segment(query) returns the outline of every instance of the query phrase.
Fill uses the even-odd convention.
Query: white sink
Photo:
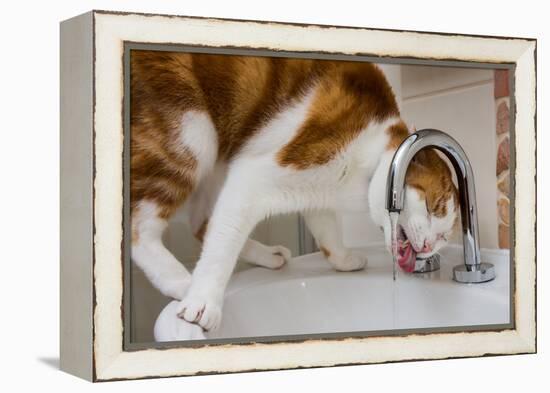
[[[381,247],[372,247],[365,251],[369,258],[368,267],[363,271],[343,273],[334,271],[319,253],[296,258],[279,270],[269,270],[262,268],[254,268],[235,274],[227,288],[223,314],[223,321],[219,330],[203,334],[197,326],[189,324],[176,317],[174,309],[177,302],[170,302],[160,314],[155,326],[155,337],[157,341],[173,341],[208,338],[209,339],[373,331],[386,330],[502,324],[508,324],[510,320],[509,289],[509,252],[501,250],[481,250],[482,261],[493,263],[496,269],[496,279],[491,282],[476,284],[462,284],[452,281],[452,267],[463,261],[461,247],[450,246],[441,252],[441,271],[424,274],[408,274],[400,271],[396,282],[392,281],[392,269],[390,255]]]

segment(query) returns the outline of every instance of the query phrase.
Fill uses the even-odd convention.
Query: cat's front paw
[[[175,312],[179,302],[174,300],[165,307],[158,316],[153,329],[155,341],[159,342],[193,340],[205,339],[207,338],[202,328],[198,325],[190,323],[182,319],[177,317]]]
[[[222,315],[221,305],[217,302],[205,296],[196,296],[187,296],[181,301],[179,303],[176,309],[177,316],[187,321],[188,322],[197,324],[202,327],[205,331],[210,331],[215,330],[220,326]]]

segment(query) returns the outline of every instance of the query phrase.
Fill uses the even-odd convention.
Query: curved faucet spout
[[[433,129],[424,129],[414,133],[404,140],[395,153],[389,169],[386,191],[386,209],[390,212],[399,212],[404,208],[405,178],[408,167],[414,156],[421,150],[425,148],[434,148],[443,153],[450,161],[455,171],[457,177],[462,225],[465,265],[459,269],[455,268],[454,275],[455,280],[463,282],[479,282],[488,281],[494,278],[494,268],[489,264],[481,263],[480,259],[478,225],[474,179],[472,168],[465,152],[455,139],[441,131]]]

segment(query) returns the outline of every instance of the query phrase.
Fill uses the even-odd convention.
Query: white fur
[[[372,219],[379,226],[383,228],[385,243],[388,250],[391,250],[391,225],[388,213],[385,207],[385,190],[389,168],[395,151],[391,150],[389,151],[385,151],[380,157],[378,165],[371,179],[369,187],[368,196],[369,211]]]
[[[190,150],[197,159],[198,165],[196,176],[199,182],[197,187],[189,199],[187,206],[192,232],[197,233],[203,224],[210,216],[226,177],[227,173],[227,164],[223,162],[216,162],[218,150],[217,132],[213,123],[206,113],[198,111],[188,111],[182,116],[180,141],[182,147]],[[241,258],[251,263],[270,268],[278,268],[291,258],[291,253],[287,248],[280,246],[267,247],[256,241],[248,239],[240,254]],[[256,146],[250,146],[247,155],[262,154],[258,151],[263,145],[272,146],[277,144],[277,139],[282,140],[286,137],[283,133],[274,133],[267,129],[262,133],[263,139],[256,142]],[[278,122],[282,125],[274,130],[285,128],[292,129],[293,125],[294,113],[299,110],[308,103],[300,103],[299,108],[280,114]]]
[[[257,158],[269,158],[272,164],[274,163],[274,157],[277,152],[290,141],[305,119],[309,108],[314,98],[315,91],[312,89],[300,100],[281,111],[272,119],[253,137],[248,141],[239,154],[240,157]]]
[[[266,246],[259,242],[252,239],[247,239],[240,253],[240,258],[248,262],[271,269],[278,269],[291,259],[291,251],[287,248],[279,245],[273,246]]]
[[[227,176],[211,215],[200,259],[193,273],[193,279],[186,297],[179,303],[178,314],[188,321],[197,323],[207,330],[218,328],[221,321],[221,311],[224,291],[239,254],[247,244],[248,235],[259,221],[270,215],[285,213],[326,209],[333,210],[346,206],[353,209],[365,209],[367,202],[367,186],[387,143],[386,129],[399,120],[394,117],[382,123],[373,123],[355,140],[348,146],[347,150],[327,164],[304,170],[282,167],[276,161],[276,153],[291,140],[306,119],[313,95],[312,91],[300,101],[282,111],[251,139],[229,166]],[[327,225],[314,225],[319,236],[334,248],[331,263],[340,270],[354,270],[364,267],[365,258],[350,254],[336,242],[337,235],[332,231],[323,230]],[[317,221],[310,216],[310,222]]]
[[[314,90],[279,113],[249,141],[228,165],[216,164],[218,146],[214,126],[208,116],[200,112],[188,112],[182,120],[182,145],[190,149],[199,161],[198,186],[188,202],[193,229],[197,230],[207,216],[209,221],[200,258],[195,269],[187,292],[176,308],[178,315],[187,321],[199,324],[206,330],[216,329],[221,322],[224,291],[239,255],[257,264],[273,268],[281,266],[290,256],[288,250],[281,246],[267,247],[247,238],[258,222],[270,215],[304,211],[308,223],[319,244],[329,249],[329,261],[337,270],[356,270],[364,267],[367,258],[350,252],[343,246],[337,228],[334,210],[363,211],[369,205],[373,220],[384,229],[389,241],[389,222],[384,205],[385,184],[393,151],[387,151],[388,138],[387,129],[400,119],[392,118],[380,123],[373,122],[339,155],[326,164],[303,170],[296,170],[291,167],[280,167],[275,156],[296,134],[307,117]],[[161,265],[174,268],[174,260],[166,256],[167,250],[159,246],[163,227],[150,215],[145,218],[148,224],[140,231],[148,232],[155,228],[150,245],[132,250],[137,262],[161,286],[167,287],[165,278],[159,279],[145,259],[162,260]],[[427,213],[421,209],[412,192],[407,191],[406,209],[410,214],[406,228],[414,233],[415,242],[433,238],[432,232],[444,230],[448,222],[447,218],[425,222]]]
[[[184,113],[181,120],[181,126],[180,139],[181,147],[189,149],[198,160],[198,166],[195,174],[198,179],[201,179],[213,169],[217,159],[218,149],[218,142],[216,129],[208,114],[202,111],[195,111],[191,110]]]
[[[174,341],[182,340],[182,338],[189,340],[195,340],[206,339],[206,338],[201,327],[195,324],[190,323],[182,319],[174,318],[178,302],[172,300],[162,311],[157,318],[153,329],[155,341],[159,342]]]
[[[212,215],[212,211],[227,176],[227,165],[219,161],[213,169],[198,185],[186,204],[186,210],[189,217],[191,229],[193,233],[197,233],[205,221]],[[286,247],[280,246],[266,246],[252,239],[248,239],[240,253],[240,258],[248,262],[261,266],[274,269],[280,268],[286,262],[290,260],[291,256],[291,252]]]
[[[307,224],[319,247],[323,247],[328,252],[327,259],[336,270],[341,271],[351,271],[363,269],[367,263],[366,256],[346,248],[342,242],[342,236],[338,229],[336,215],[334,210],[316,210],[303,214]]]
[[[403,228],[414,249],[418,251],[423,249],[425,244],[431,248],[430,252],[419,253],[418,257],[427,257],[432,255],[445,245],[452,229],[456,218],[456,211],[452,198],[447,201],[447,214],[443,217],[435,217],[428,213],[425,199],[420,197],[419,193],[414,188],[406,186],[404,208],[399,217],[399,223]],[[373,221],[383,228],[387,250],[391,250],[391,226],[388,214],[385,208],[385,189],[389,167],[394,154],[394,150],[383,153],[370,185],[369,192],[369,208]]]
[[[165,295],[177,299],[182,299],[191,281],[191,276],[185,268],[165,247],[162,242],[162,234],[167,226],[167,222],[159,218],[156,204],[148,201],[142,201],[136,209],[132,222],[132,232],[138,237],[132,241],[131,250],[131,255],[132,259],[143,271],[152,284]]]
[[[448,242],[443,237],[449,236],[456,218],[456,213],[454,203],[451,197],[447,202],[447,214],[442,217],[438,217],[428,214],[425,201],[414,188],[407,187],[405,197],[405,208],[402,213],[402,219],[401,224],[414,249],[420,251],[426,246],[432,251],[426,252],[420,252],[417,256],[426,257],[432,255]]]
[[[266,125],[255,137],[251,139],[230,165],[226,179],[210,218],[201,256],[193,273],[193,279],[187,295],[180,303],[177,313],[189,322],[196,322],[207,330],[218,328],[221,318],[221,310],[224,291],[239,254],[245,245],[249,234],[257,223],[269,214],[281,213],[285,211],[296,211],[296,207],[306,204],[307,198],[302,198],[291,189],[285,189],[286,173],[291,171],[277,165],[275,155],[294,135],[306,117],[313,93],[310,93],[302,100],[283,111]]]
[[[347,154],[350,158],[350,163],[345,180],[345,184],[338,194],[337,204],[334,208],[341,211],[365,211],[370,200],[368,192],[372,180],[376,173],[376,169],[386,166],[389,170],[389,162],[393,156],[393,151],[390,155],[386,153],[386,147],[389,141],[389,137],[387,129],[398,122],[398,118],[392,117],[380,123],[378,122],[373,123],[349,146]],[[378,190],[380,186],[385,187],[385,180],[388,174],[382,170],[380,173],[379,180],[374,189]],[[386,162],[380,161],[386,157],[390,160]],[[378,205],[382,202],[377,198]]]
[[[211,172],[200,181],[191,195],[185,205],[185,209],[188,213],[191,227],[193,233],[197,233],[204,222],[204,221],[210,217],[214,206],[225,181],[227,174],[227,165],[222,162],[216,163]]]

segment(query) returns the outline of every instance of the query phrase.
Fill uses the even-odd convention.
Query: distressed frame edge
[[[139,16],[162,17],[167,18],[192,19],[208,21],[247,23],[277,25],[300,27],[316,27],[326,29],[351,29],[375,31],[405,33],[414,33],[439,35],[452,37],[457,36],[477,38],[484,38],[510,40],[519,40],[536,41],[535,37],[514,37],[478,34],[455,33],[421,30],[396,29],[386,28],[378,28],[348,25],[332,25],[316,23],[294,22],[287,22],[275,21],[252,19],[209,17],[174,14],[153,13],[126,11],[118,11],[99,9],[95,9],[91,11],[95,14],[112,15],[129,16],[134,15]]]
[[[160,375],[125,376],[122,375],[118,376],[109,372],[109,369],[116,369],[120,366],[119,362],[124,362],[129,359],[122,359],[121,356],[117,356],[111,359],[112,361],[109,367],[100,370],[99,376],[94,374],[94,380],[100,381],[105,380],[113,380],[117,379],[158,377],[165,376],[190,375],[200,374],[205,373],[200,371],[187,374],[184,372],[179,372]],[[509,353],[531,353],[536,352],[536,315],[533,315],[534,318],[532,322],[534,322],[533,330],[527,332],[522,328],[516,326],[515,335],[516,337],[511,336],[510,338],[514,338],[519,346],[516,350]],[[482,356],[506,354],[501,351],[497,353],[486,353],[460,355],[456,357],[463,357]],[[532,43],[532,52],[536,53],[536,40],[531,40],[526,40],[527,47]],[[305,367],[316,367],[333,366],[338,365],[338,363],[333,364],[309,365]],[[229,370],[227,371],[211,371],[214,373],[251,371],[253,370]],[[532,63],[535,73],[534,78],[536,79],[536,58],[531,55]],[[410,359],[400,357],[399,360],[386,360],[390,362],[393,361],[423,360],[418,358]],[[366,361],[356,364],[378,363],[387,361]],[[296,368],[304,367],[299,365],[297,366],[281,367],[276,368],[274,369]],[[534,124],[533,135],[536,143],[536,124]],[[450,356],[433,357],[431,356],[425,359],[447,358]],[[536,229],[534,226],[530,234],[531,235],[536,235]],[[535,117],[536,115],[536,97],[534,101],[535,109]],[[96,357],[100,353],[94,353],[94,361]],[[274,23],[277,25],[286,25],[283,23]],[[396,35],[400,35],[400,32],[392,32]],[[536,281],[536,265],[535,268],[535,274],[534,278]],[[506,40],[506,39],[498,36],[498,39]],[[520,331],[526,334],[518,334],[519,329]],[[535,163],[535,176],[536,174],[536,161]],[[536,249],[534,255],[536,261]],[[145,351],[139,351],[142,352],[150,352],[150,350]],[[124,355],[121,351],[118,355]],[[434,33],[424,33],[429,35]],[[520,106],[516,104],[516,109]],[[96,338],[94,334],[94,344]],[[272,369],[270,368],[265,368],[265,370]],[[536,291],[535,294],[534,292],[535,298],[536,301]],[[254,21],[246,21],[250,23]],[[518,302],[517,297],[515,302]],[[534,87],[536,89],[536,82]],[[535,201],[535,208],[536,206],[536,199]],[[528,47],[525,52],[527,52]]]
[[[514,82],[514,126],[516,131],[514,135],[514,157],[513,161],[514,184],[513,199],[514,197],[513,245],[515,265],[514,283],[515,317],[516,329],[519,333],[521,338],[532,353],[537,353],[537,312],[536,308],[537,260],[536,240],[537,232],[537,197],[536,193],[537,167],[536,159],[537,149],[537,101],[536,97],[537,67],[537,44],[536,40],[527,44],[525,50],[517,60]]]
[[[60,258],[59,288],[60,292],[59,339],[60,366],[61,370],[90,381],[94,380],[93,349],[93,252],[93,179],[94,175],[93,162],[93,81],[94,77],[93,62],[93,23],[94,13],[91,11],[61,22],[59,26],[60,60]]]

